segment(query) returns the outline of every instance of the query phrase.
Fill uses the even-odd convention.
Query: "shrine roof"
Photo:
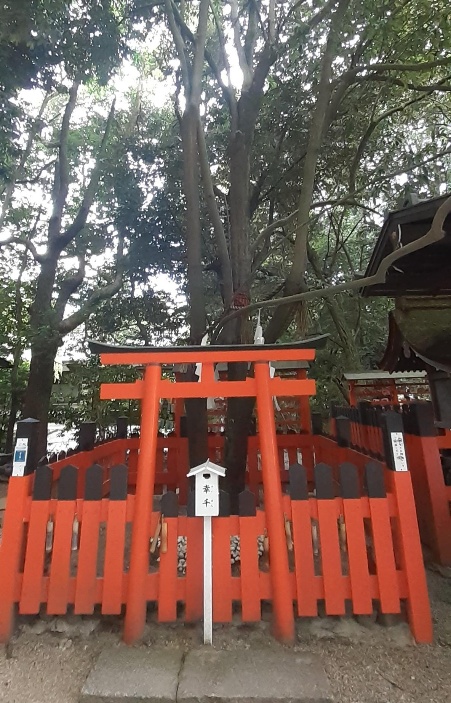
[[[405,296],[451,295],[451,214],[444,222],[445,238],[442,240],[400,259],[390,267],[384,283],[362,288],[363,297],[378,296],[394,297]],[[375,275],[382,260],[399,245],[404,246],[426,234],[430,228],[434,216],[439,208],[451,194],[448,194],[439,197],[418,202],[388,214],[376,241],[366,272],[364,277]]]
[[[137,365],[151,363],[158,363],[165,365],[176,363],[195,363],[204,361],[217,362],[250,361],[273,361],[277,362],[300,361],[311,361],[314,357],[314,350],[324,348],[329,337],[328,333],[309,337],[294,343],[258,345],[251,344],[237,345],[216,345],[172,346],[161,347],[153,346],[133,346],[108,344],[93,340],[89,342],[90,351],[94,354],[99,354],[103,363],[117,363]]]
[[[345,373],[344,376],[345,380],[352,381],[396,380],[403,380],[422,379],[426,377],[426,371],[422,371],[417,371],[392,372],[386,371],[369,371],[357,373]]]

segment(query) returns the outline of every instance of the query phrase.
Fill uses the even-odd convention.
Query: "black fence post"
[[[437,430],[435,426],[435,420],[432,402],[424,401],[422,402],[415,402],[407,405],[403,415],[404,419],[404,427],[406,432],[413,435],[435,437],[437,434]]]
[[[32,474],[36,469],[39,461],[41,457],[37,457],[37,448],[38,430],[40,423],[37,419],[29,418],[17,422],[16,439],[15,447],[13,457],[13,463],[12,476],[23,476]]]
[[[330,404],[329,409],[330,407],[330,417],[334,419],[335,419],[338,413],[338,404],[336,401],[332,401]]]
[[[311,412],[311,424],[312,434],[319,435],[323,434],[323,421],[321,413],[317,412]]]
[[[346,417],[340,415],[336,417],[335,421],[336,433],[336,440],[339,447],[349,447],[351,443],[351,431],[350,420]]]
[[[84,422],[80,424],[78,441],[79,447],[79,451],[90,451],[94,448],[96,436],[96,422]]]
[[[128,417],[122,416],[117,418],[116,423],[116,439],[127,439],[128,433]]]

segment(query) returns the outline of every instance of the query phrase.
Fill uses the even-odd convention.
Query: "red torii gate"
[[[160,398],[256,397],[259,423],[260,446],[268,537],[271,545],[271,582],[273,595],[274,633],[278,639],[288,642],[294,640],[294,620],[287,553],[282,492],[279,476],[278,455],[273,403],[273,396],[310,396],[315,394],[315,381],[308,379],[284,379],[270,376],[270,361],[313,361],[316,350],[306,348],[306,342],[295,344],[258,346],[254,345],[230,346],[144,348],[140,347],[116,347],[92,342],[91,352],[100,354],[101,363],[109,365],[145,365],[144,378],[133,383],[101,384],[101,399],[141,399],[141,434],[129,575],[129,588],[134,597],[129,599],[125,618],[124,639],[128,644],[138,640],[142,633],[146,615],[145,586],[148,558],[149,523],[154,492],[159,406]],[[168,363],[185,364],[202,363],[201,380],[175,383],[161,377],[161,366]],[[254,376],[241,381],[215,380],[214,365],[221,362],[246,362],[254,365]]]

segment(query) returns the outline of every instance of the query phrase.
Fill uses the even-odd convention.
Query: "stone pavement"
[[[217,650],[205,647],[194,649],[185,654],[184,650],[173,648],[135,648],[120,646],[103,650],[81,692],[80,703],[185,703],[267,703],[281,701],[288,703],[330,703],[333,699],[326,675],[318,657],[298,653],[288,650],[253,649],[243,650]]]

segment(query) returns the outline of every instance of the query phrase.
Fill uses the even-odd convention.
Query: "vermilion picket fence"
[[[381,613],[399,613],[406,602],[410,625],[417,641],[430,642],[432,634],[425,578],[413,506],[409,475],[389,472],[375,461],[358,467],[347,462],[334,469],[322,462],[311,471],[295,463],[287,471],[289,481],[283,500],[292,595],[298,616],[316,616],[321,605],[328,615],[342,615],[350,610],[355,614],[370,614],[378,601]],[[2,547],[8,539],[9,549],[0,551],[0,562],[6,583],[0,608],[0,626],[5,627],[5,598],[10,598],[22,614],[37,614],[44,604],[47,614],[64,615],[71,606],[77,614],[90,614],[97,608],[103,614],[120,614],[134,596],[128,589],[128,563],[130,552],[130,533],[134,511],[134,495],[128,492],[127,466],[117,465],[107,470],[109,490],[105,498],[105,468],[95,464],[86,470],[84,497],[78,497],[79,471],[73,464],[55,470],[45,466],[37,469],[35,477],[11,478],[10,498],[17,510],[7,512]],[[271,601],[271,546],[266,535],[265,511],[257,508],[254,494],[247,489],[240,497],[240,515],[213,518],[213,614],[215,622],[231,622],[233,612],[239,612],[244,623],[261,620],[261,601]],[[202,616],[202,519],[187,515],[174,492],[167,492],[161,500],[160,510],[153,510],[149,527],[149,561],[145,586],[145,600],[157,603],[158,621],[198,621]],[[224,497],[221,513],[227,513],[227,501]],[[23,481],[28,482],[28,491],[22,492]]]
[[[398,430],[403,431],[407,460],[412,482],[419,525],[422,542],[431,549],[434,560],[443,565],[451,566],[451,485],[447,485],[451,477],[451,471],[446,476],[446,469],[451,463],[448,457],[440,453],[449,449],[449,432],[439,434],[434,422],[434,415],[431,402],[410,402],[405,406],[373,407],[363,402],[357,407],[335,408],[331,429],[331,437],[348,450],[352,461],[352,451],[385,461],[389,449],[384,442],[383,424],[390,418],[398,420]],[[324,449],[328,461],[327,447],[333,447],[336,442],[329,443],[324,439],[315,439],[314,443]]]

